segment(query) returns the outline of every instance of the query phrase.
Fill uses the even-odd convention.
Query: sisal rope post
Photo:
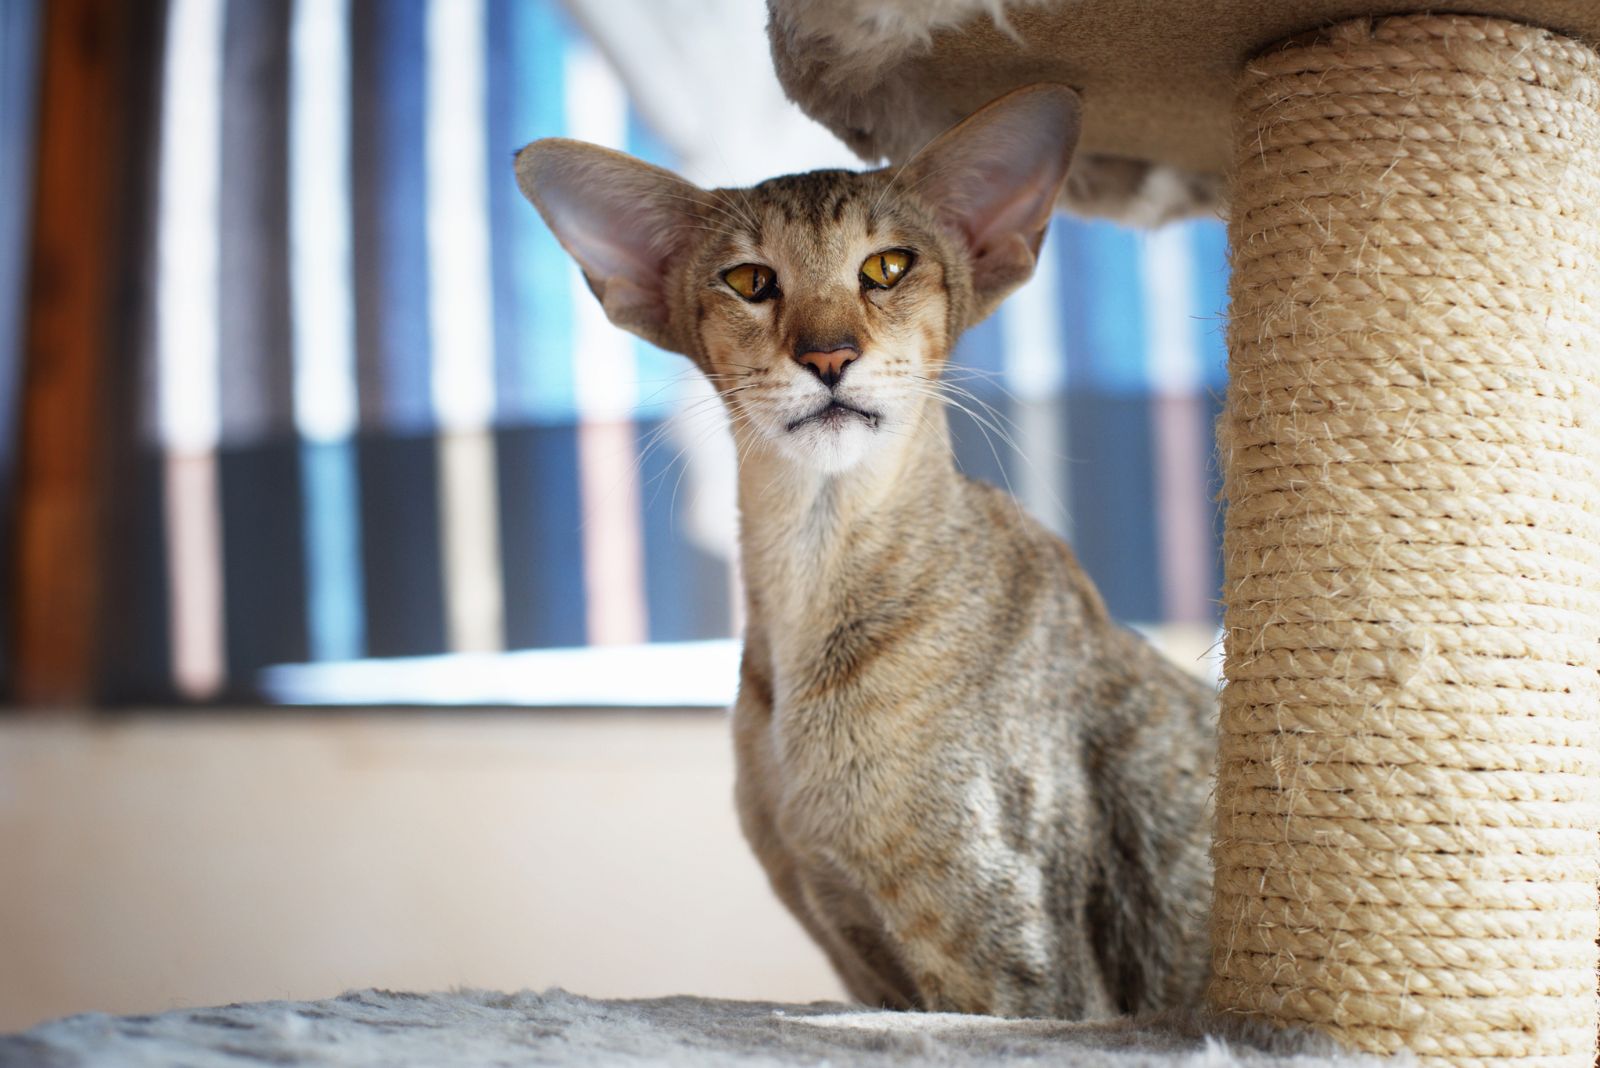
[[[1600,58],[1586,46],[1544,31],[1483,17],[1413,16],[1349,22],[1276,49],[1250,63],[1238,97],[1228,409],[1219,426],[1226,499],[1226,656],[1217,795],[1212,1001],[1216,1007],[1323,1030],[1363,1051],[1415,1051],[1426,1065],[1594,1065],[1595,1055],[1600,606]]]

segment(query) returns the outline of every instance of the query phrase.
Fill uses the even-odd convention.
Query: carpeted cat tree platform
[[[1227,211],[1232,252],[1229,397],[1219,431],[1228,512],[1225,542],[1226,659],[1216,824],[1213,1007],[1322,1030],[1362,1051],[1414,1051],[1425,1064],[1591,1065],[1595,1062],[1600,579],[1600,79],[1600,4],[1578,0],[1451,0],[1448,15],[1413,15],[1404,3],[1248,0],[1201,3],[1068,0],[911,3],[859,0],[774,0],[772,33],[780,75],[792,97],[861,152],[898,158],[991,97],[1031,81],[1065,82],[1083,93],[1086,120],[1066,208],[1151,222],[1215,204]]]

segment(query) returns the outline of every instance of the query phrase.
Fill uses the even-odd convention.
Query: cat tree
[[[1600,3],[1459,0],[1450,15],[1406,15],[1404,4],[1241,0],[1212,4],[1077,0],[916,4],[850,0],[771,0],[774,56],[788,92],[859,151],[900,159],[942,127],[1010,88],[1041,80],[1079,87],[1087,116],[1068,208],[1152,220],[1224,201],[1232,249],[1229,397],[1219,433],[1228,510],[1225,543],[1226,686],[1222,694],[1211,1000],[1219,1008],[1322,1029],[1363,1051],[1415,1051],[1426,1064],[1595,1064],[1600,683],[1600,58]]]

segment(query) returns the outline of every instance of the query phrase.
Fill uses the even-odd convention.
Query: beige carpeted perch
[[[1600,39],[1600,4],[1465,0],[1450,7],[1480,14],[1347,19],[1404,10],[1390,1],[1133,5],[1126,0],[945,0],[925,6],[894,0],[772,0],[774,53],[790,93],[859,150],[901,157],[929,130],[1019,84],[1053,79],[1082,90],[1087,168],[1066,203],[1073,210],[1158,219],[1193,209],[1213,187],[1228,199],[1233,262],[1228,410],[1219,426],[1228,513],[1225,549],[1226,659],[1219,772],[1212,1001],[1220,1009],[1317,1027],[1364,1051],[1415,1051],[1429,1064],[1593,1065],[1595,1061],[1600,792],[1600,57],[1576,38]],[[858,25],[833,33],[821,12],[855,11]],[[894,38],[888,11],[896,8],[919,31]]]

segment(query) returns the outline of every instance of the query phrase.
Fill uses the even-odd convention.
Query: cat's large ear
[[[1042,239],[1067,172],[1079,136],[1081,107],[1077,93],[1063,85],[1041,84],[1018,89],[992,102],[931,142],[909,163],[895,184],[914,191],[939,214],[942,220],[963,237],[972,260],[976,321],[990,314],[1005,296],[1032,275]]]
[[[670,172],[618,152],[583,142],[549,137],[529,144],[516,157],[516,178],[523,193],[534,204],[563,247],[573,256],[611,321],[661,347],[681,352],[687,347],[673,323],[666,279],[668,262],[690,239],[698,222],[697,205],[707,202],[705,192]]]

